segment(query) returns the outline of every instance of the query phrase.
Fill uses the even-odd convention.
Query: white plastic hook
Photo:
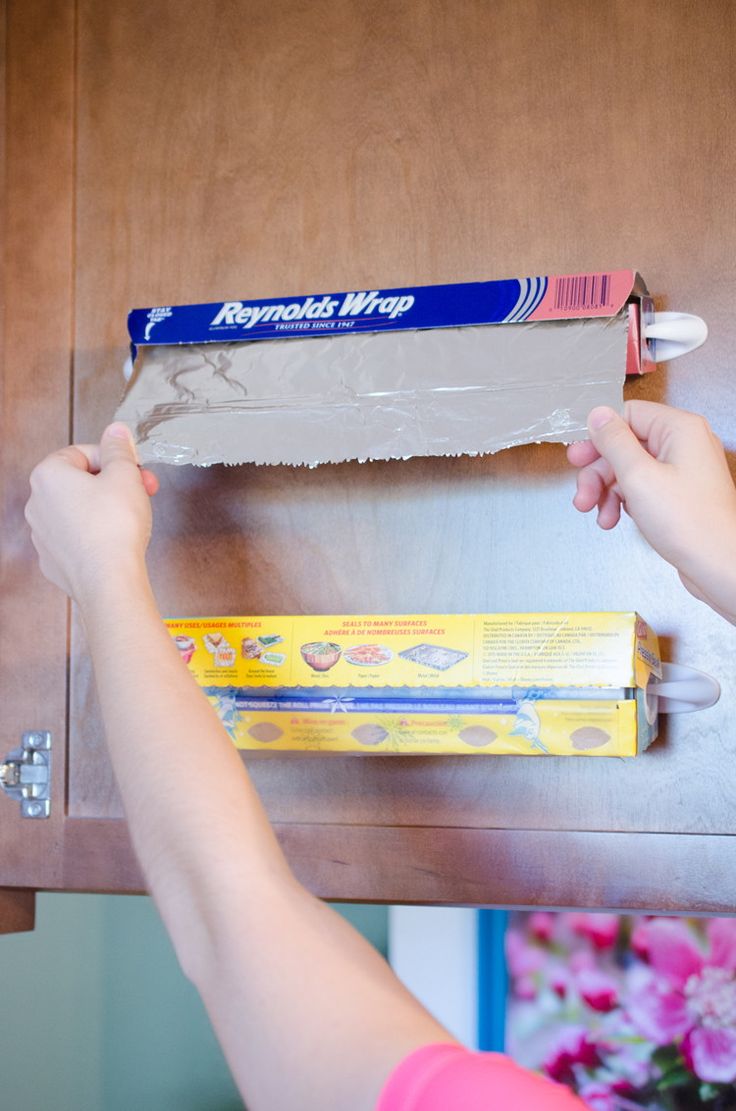
[[[647,701],[656,699],[658,711],[664,713],[690,712],[709,708],[720,699],[720,684],[711,676],[687,666],[666,662],[662,664],[663,675],[661,680],[653,679],[647,687]]]
[[[677,312],[655,312],[653,321],[644,328],[647,341],[653,341],[654,352],[653,357],[655,362],[668,361],[696,349],[704,343],[708,335],[707,324],[697,315]]]

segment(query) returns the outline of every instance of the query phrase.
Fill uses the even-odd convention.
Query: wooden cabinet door
[[[109,766],[81,627],[63,598],[39,576],[21,517],[28,471],[45,452],[68,441],[97,439],[121,395],[129,307],[639,266],[661,307],[695,311],[711,324],[710,340],[699,352],[626,387],[628,393],[703,411],[729,447],[734,438],[733,311],[733,7],[729,2],[592,5],[511,0],[492,4],[301,2],[213,4],[192,0],[99,4],[12,0],[8,19],[6,360],[3,397],[2,702],[7,746],[26,728],[49,728],[55,736],[53,813],[47,821],[21,821],[13,804],[0,799],[4,844],[0,881],[9,886],[128,891],[141,888]],[[571,508],[574,480],[559,446],[524,447],[486,458],[426,459],[317,468],[162,468],[149,566],[163,614],[173,615],[638,609],[661,635],[666,657],[710,672],[724,684],[721,702],[710,711],[664,720],[660,742],[639,760],[261,755],[246,759],[297,874],[320,896],[356,900],[675,909],[716,912],[736,910],[733,652],[736,632],[684,592],[674,572],[650,552],[629,521],[605,536]]]

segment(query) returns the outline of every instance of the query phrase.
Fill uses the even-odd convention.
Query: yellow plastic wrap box
[[[238,748],[252,750],[285,750],[393,754],[633,756],[647,748],[657,735],[656,699],[646,697],[649,682],[662,676],[657,637],[636,612],[533,614],[208,617],[166,620],[182,658],[210,700]]]

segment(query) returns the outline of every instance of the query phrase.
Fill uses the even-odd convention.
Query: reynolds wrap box
[[[440,455],[491,453],[521,443],[585,439],[587,413],[599,403],[622,408],[624,376],[650,370],[655,353],[648,337],[653,308],[641,278],[633,269],[576,275],[552,275],[444,285],[373,289],[134,310],[128,317],[133,359],[132,376],[115,418],[128,423],[135,435],[141,462],[303,464]]]
[[[390,754],[633,756],[647,748],[657,735],[657,699],[647,695],[648,684],[662,674],[657,637],[636,613],[531,613],[527,614],[213,617],[166,620],[179,652],[239,748],[258,751],[284,750]]]

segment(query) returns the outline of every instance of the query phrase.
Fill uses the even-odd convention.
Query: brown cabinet
[[[107,758],[82,631],[66,600],[40,577],[23,519],[28,472],[47,451],[74,439],[95,440],[121,395],[128,309],[135,306],[638,266],[661,307],[696,311],[710,323],[711,337],[702,350],[627,387],[627,393],[703,411],[729,446],[734,439],[733,308],[734,276],[733,5],[685,3],[471,2],[216,4],[195,0],[115,3],[10,0],[7,24],[5,358],[2,401],[2,562],[0,702],[6,751],[29,729],[51,729],[54,755],[52,813],[47,820],[20,819],[17,802],[0,798],[0,882],[10,889],[134,891],[141,887]],[[661,635],[668,658],[710,671],[724,684],[721,702],[708,712],[666,720],[659,743],[638,760],[264,756],[248,763],[298,875],[320,895],[350,900],[675,909],[724,913],[736,909],[734,630],[685,593],[673,571],[650,552],[630,522],[606,535],[570,507],[574,481],[559,446],[537,446],[485,458],[431,459],[318,468],[161,468],[150,568],[163,614],[639,610]],[[20,917],[31,914],[27,891],[7,891],[7,905]]]

